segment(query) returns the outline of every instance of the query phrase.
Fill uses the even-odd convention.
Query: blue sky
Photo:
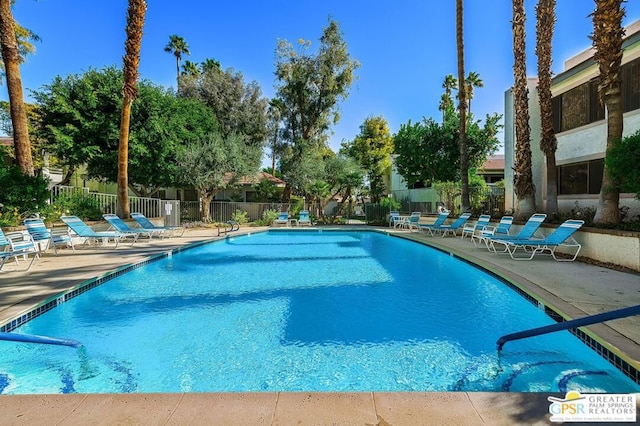
[[[457,75],[455,32],[455,0],[322,0],[270,0],[238,0],[233,2],[149,0],[141,53],[140,76],[167,87],[175,87],[175,57],[163,51],[171,34],[185,38],[192,54],[185,58],[198,63],[207,58],[217,59],[225,69],[230,67],[243,73],[246,81],[258,81],[266,98],[274,95],[274,58],[277,40],[284,39],[294,42],[299,38],[310,40],[315,48],[330,15],[340,23],[350,54],[361,63],[348,99],[341,104],[342,120],[333,129],[330,145],[335,151],[343,140],[352,140],[359,132],[359,127],[368,116],[381,115],[387,120],[393,134],[410,119],[415,122],[423,117],[440,118],[438,106],[445,74]],[[39,90],[57,75],[81,74],[91,68],[99,69],[112,65],[121,66],[124,47],[127,0],[18,0],[14,8],[14,19],[41,37],[36,53],[28,58],[21,70],[26,99],[30,101],[29,90]],[[476,90],[471,109],[477,118],[495,112],[502,114],[504,109],[504,93],[513,83],[512,63],[511,0],[465,0],[465,70],[478,72],[485,86]],[[591,0],[557,0],[557,20],[553,49],[553,73],[561,72],[566,59],[591,46],[592,21],[588,16],[595,6]],[[527,31],[528,75],[536,75],[535,40],[535,1],[527,0]],[[627,14],[624,26],[640,19],[640,1],[634,0],[626,3]],[[1,98],[7,99],[5,87]]]

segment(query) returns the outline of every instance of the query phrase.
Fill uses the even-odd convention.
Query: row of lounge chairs
[[[51,248],[57,256],[59,246],[69,248],[75,253],[75,238],[83,238],[83,245],[100,244],[104,246],[109,242],[114,242],[116,248],[122,241],[130,241],[132,245],[141,237],[154,238],[163,238],[173,236],[182,236],[185,231],[185,227],[163,226],[157,226],[141,213],[132,213],[131,216],[138,226],[131,227],[116,215],[112,214],[106,214],[102,217],[109,223],[110,229],[103,231],[96,231],[76,216],[62,216],[61,220],[67,227],[48,229],[42,219],[36,218],[25,219],[24,224],[27,232],[15,232],[4,234],[0,228],[0,271],[9,259],[14,259],[17,264],[19,258],[26,259],[31,255],[31,261],[25,270],[28,270],[41,253]]]
[[[546,214],[535,214],[531,216],[516,235],[511,235],[510,231],[513,220],[513,216],[504,216],[497,225],[490,225],[490,215],[481,215],[476,222],[472,224],[468,222],[471,215],[467,213],[462,214],[453,222],[449,224],[445,223],[449,215],[448,211],[440,212],[433,224],[420,224],[420,212],[413,213],[410,218],[403,221],[399,215],[390,214],[390,226],[398,227],[398,224],[405,224],[408,229],[421,231],[431,236],[439,234],[443,237],[449,235],[456,236],[460,229],[462,239],[469,236],[475,247],[484,247],[494,253],[504,252],[509,254],[513,260],[531,260],[538,254],[548,252],[556,261],[575,261],[582,246],[573,238],[573,234],[584,225],[584,220],[567,220],[546,236],[539,232],[540,227],[546,218]],[[556,257],[556,250],[560,247],[569,248],[575,250],[573,256],[565,257]],[[521,249],[525,255],[518,254]]]
[[[280,212],[277,218],[273,222],[273,226],[286,226],[288,227],[294,224],[297,226],[312,226],[312,224],[309,211],[305,210],[301,210],[298,215],[298,218],[291,218],[288,212]]]

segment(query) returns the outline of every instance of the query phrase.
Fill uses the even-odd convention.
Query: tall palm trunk
[[[466,137],[466,106],[467,108],[465,81],[464,58],[463,21],[463,0],[456,0],[456,29],[458,80],[460,84],[458,92],[459,102],[460,128],[459,142],[460,160],[461,184],[461,212],[470,212],[470,207],[468,169],[468,153]]]
[[[594,56],[599,66],[600,74],[600,81],[598,88],[600,99],[605,102],[607,113],[607,152],[622,138],[623,130],[623,104],[621,88],[620,68],[623,53],[622,48],[622,41],[624,34],[624,30],[621,25],[625,12],[622,6],[623,0],[596,0],[596,9],[592,14],[594,31],[591,37],[596,51]],[[597,223],[620,223],[619,204],[619,186],[611,177],[605,161],[601,190],[594,220]]]
[[[19,66],[20,58],[15,32],[15,24],[11,10],[11,0],[0,0],[0,38],[2,58],[5,66],[5,71],[10,108],[10,113],[13,129],[13,134],[16,162],[24,174],[34,176],[34,169],[28,130],[28,125]]]
[[[136,82],[137,83],[142,33],[147,5],[145,0],[129,0],[126,31],[127,37],[125,44],[123,101],[119,139],[118,171],[117,186],[117,214],[122,218],[129,218],[128,182],[128,148],[131,106],[137,94]]]
[[[530,144],[530,134],[528,104],[528,94],[526,70],[525,35],[525,19],[524,0],[513,0],[513,19],[512,23],[514,50],[514,101],[516,145],[515,152],[514,177],[514,188],[518,201],[516,215],[520,218],[527,218],[535,212],[535,187],[533,183],[531,163],[532,159]]]
[[[544,152],[546,160],[546,214],[550,217],[558,212],[557,191],[557,172],[555,154],[557,147],[557,142],[553,126],[551,82],[552,40],[556,18],[555,13],[556,0],[539,0],[536,9],[537,18],[536,23],[536,50],[538,70],[538,94],[541,118],[541,135],[540,148]]]

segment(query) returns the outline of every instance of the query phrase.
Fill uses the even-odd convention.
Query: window
[[[604,103],[600,101],[598,90],[599,78],[594,78],[588,82],[552,98],[552,111],[554,127],[554,132],[559,133],[605,119],[605,112]],[[640,109],[640,57],[622,66],[620,72],[622,84],[621,88],[623,99],[623,111],[627,112]]]
[[[566,165],[558,166],[559,195],[578,194],[598,194],[601,188],[604,165],[604,159],[598,159],[585,162],[575,163]]]
[[[186,189],[184,191],[184,200],[182,201],[197,201],[199,200],[198,191],[194,190]]]

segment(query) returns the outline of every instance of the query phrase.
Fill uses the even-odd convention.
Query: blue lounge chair
[[[398,211],[390,211],[389,218],[389,227],[393,227],[395,228],[400,219],[400,212]]]
[[[103,214],[103,218],[108,222],[112,229],[118,232],[123,233],[131,234],[133,233],[138,234],[138,237],[143,236],[147,237],[150,239],[155,235],[162,238],[166,235],[166,231],[162,229],[140,228],[133,228],[128,225],[123,219],[114,214]]]
[[[476,223],[465,223],[462,230],[462,234],[461,238],[464,239],[465,236],[473,237],[476,232],[480,232],[484,230],[489,225],[491,217],[490,215],[480,215]]]
[[[299,211],[299,216],[297,222],[298,226],[311,226],[312,224],[309,211],[303,210]]]
[[[543,239],[521,239],[501,240],[499,239],[491,240],[495,243],[504,244],[512,259],[517,260],[531,260],[537,254],[549,251],[554,260],[559,261],[575,261],[581,248],[581,244],[576,241],[572,236],[585,222],[582,220],[567,220],[556,228],[553,232]],[[558,247],[569,247],[576,248],[575,254],[569,259],[562,258],[560,259],[556,257],[555,252]],[[529,257],[519,257],[514,255],[519,248],[526,250],[531,250]]]
[[[133,245],[136,241],[139,235],[135,233],[125,233],[113,231],[96,231],[76,216],[62,216],[61,221],[65,223],[69,228],[74,233],[79,237],[84,239],[83,244],[87,244],[100,242],[104,245],[110,240],[114,240],[116,249],[121,240],[131,239]]]
[[[546,214],[535,214],[530,217],[517,235],[512,236],[510,235],[493,237],[487,237],[486,246],[491,251],[496,252],[494,241],[498,242],[512,240],[526,240],[534,238],[539,228],[546,218]],[[503,251],[507,251],[506,247]]]
[[[288,226],[290,225],[289,214],[288,212],[280,212],[278,218],[274,220],[273,225],[283,225]]]
[[[512,225],[513,221],[513,216],[503,216],[500,221],[496,226],[490,224],[486,226],[480,231],[471,236],[471,239],[475,246],[477,247],[479,243],[484,243],[487,248],[489,248],[488,243],[488,239],[495,236],[506,236],[510,235],[510,229]]]
[[[419,232],[420,230],[420,226],[421,212],[412,212],[411,216],[408,218],[404,224],[405,227],[411,231],[415,230]]]
[[[434,223],[430,224],[420,224],[419,226],[421,231],[427,232],[431,233],[431,228],[438,227],[442,225],[443,225],[450,213],[449,211],[443,211],[438,214],[438,215]]]
[[[25,271],[29,270],[36,258],[39,258],[38,250],[30,235],[19,232],[4,234],[0,227],[0,249],[4,251],[0,251],[0,271],[9,259],[14,259],[17,265],[19,264],[18,259],[19,257],[28,258],[29,254],[33,255],[31,261]]]
[[[185,227],[181,226],[158,226],[152,223],[144,214],[140,213],[131,213],[131,218],[136,221],[140,228],[147,229],[155,229],[161,231],[165,231],[169,236],[173,236],[179,232],[179,235],[175,236],[182,236],[185,231]]]
[[[457,230],[461,228],[468,220],[471,215],[470,213],[462,213],[451,225],[442,225],[429,228],[430,235],[434,237],[434,232],[440,232],[444,238],[449,232],[455,237]]]
[[[63,229],[51,230],[47,229],[42,219],[36,218],[31,218],[23,220],[25,227],[35,243],[37,244],[40,252],[44,252],[50,247],[52,247],[55,255],[57,255],[57,247],[59,246],[70,247],[75,253],[75,249],[72,237],[67,226]]]

